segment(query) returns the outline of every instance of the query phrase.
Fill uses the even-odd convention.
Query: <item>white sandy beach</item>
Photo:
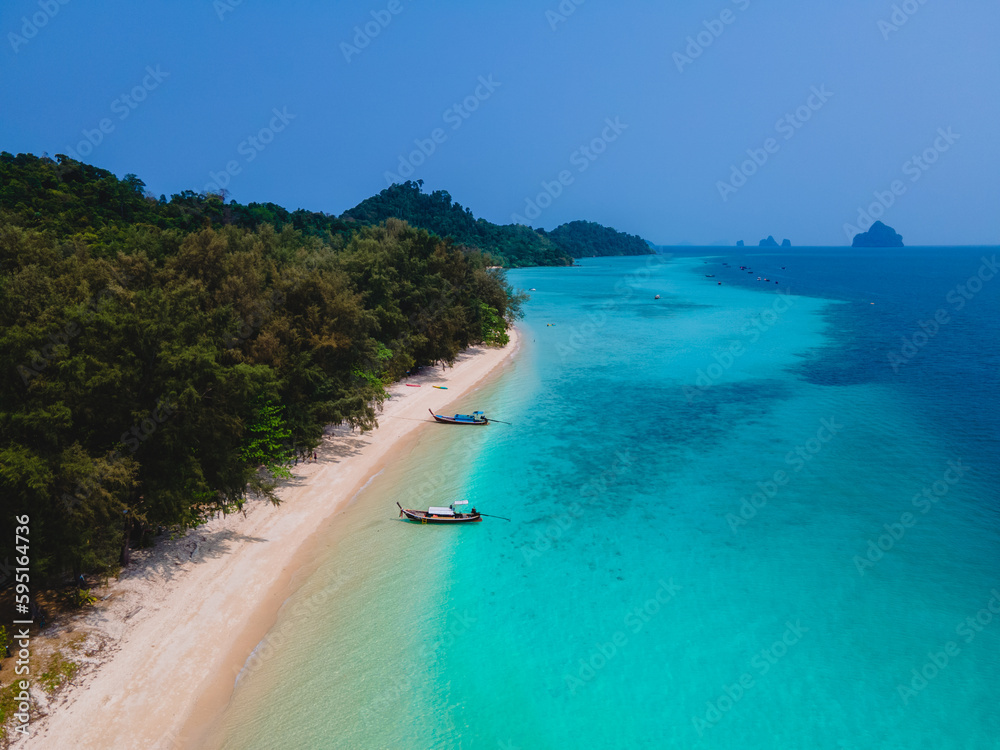
[[[507,360],[518,347],[517,333],[511,330],[511,343],[503,349],[473,348],[461,354],[453,368],[428,370],[409,381],[422,387],[392,386],[377,429],[364,434],[343,429],[332,431],[318,451],[320,460],[296,466],[295,479],[280,490],[280,508],[259,500],[246,504],[247,512],[216,519],[178,538],[137,553],[121,578],[94,593],[105,599],[71,627],[88,634],[87,649],[96,650],[91,662],[48,705],[49,714],[31,722],[29,738],[15,740],[11,747],[34,750],[130,748],[177,750],[194,745],[199,723],[203,726],[221,713],[232,693],[235,675],[274,622],[281,604],[300,580],[292,575],[310,565],[309,555],[317,531],[357,493],[364,483],[392,459],[395,450],[429,420],[428,408],[447,413],[471,403],[452,404]],[[448,390],[433,389],[432,384],[447,386]]]

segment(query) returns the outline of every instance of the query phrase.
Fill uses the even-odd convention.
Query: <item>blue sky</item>
[[[746,0],[677,3],[559,0],[472,3],[395,0],[333,3],[212,0],[157,1],[7,0],[0,8],[0,151],[71,153],[120,175],[136,172],[157,196],[224,183],[233,198],[339,213],[382,189],[394,175],[425,180],[425,189],[444,189],[479,216],[504,224],[519,216],[546,229],[574,219],[594,220],[663,244],[756,241],[770,234],[798,245],[847,244],[848,230],[870,216],[896,227],[907,244],[997,244],[1000,225],[1000,43],[1000,4],[988,0],[830,3]]]

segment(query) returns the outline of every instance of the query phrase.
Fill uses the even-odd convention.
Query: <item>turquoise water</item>
[[[509,274],[516,287],[535,287],[522,328],[522,350],[513,365],[463,403],[515,424],[468,430],[432,425],[341,514],[318,570],[285,605],[275,629],[248,663],[213,745],[228,748],[1000,748],[996,684],[1000,669],[1000,330],[1000,279],[964,286],[996,248],[908,249],[905,262],[890,252],[816,248],[778,254],[708,255],[584,260],[577,269],[522,269]],[[508,517],[465,529],[416,526],[396,521],[395,499],[419,506],[467,497],[482,511]]]

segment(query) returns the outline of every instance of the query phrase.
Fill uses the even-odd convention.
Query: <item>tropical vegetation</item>
[[[216,513],[237,511],[251,497],[279,500],[274,488],[295,454],[313,451],[330,423],[373,428],[389,384],[417,366],[452,362],[463,348],[479,343],[501,344],[522,303],[491,256],[392,217],[361,221],[265,204],[225,203],[220,196],[192,193],[154,198],[135,174],[123,178],[57,154],[56,159],[3,152],[0,159],[0,510],[5,529],[14,530],[16,515],[29,514],[33,581],[77,580],[79,574],[107,572],[128,561],[130,550],[165,528],[188,529]],[[13,534],[0,540],[0,559],[15,557]]]

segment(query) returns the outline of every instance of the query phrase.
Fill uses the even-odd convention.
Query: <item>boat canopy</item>
[[[456,513],[450,508],[446,507],[428,507],[428,514],[432,515],[443,516],[452,516]]]

